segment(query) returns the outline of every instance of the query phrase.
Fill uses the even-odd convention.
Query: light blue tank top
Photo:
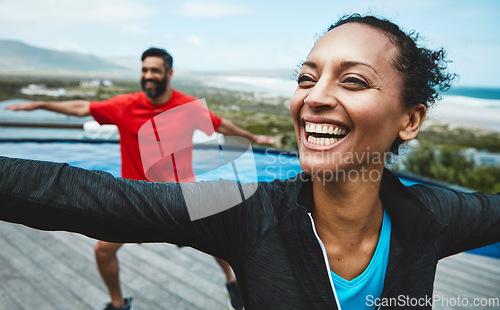
[[[360,310],[371,309],[375,309],[374,300],[381,297],[387,267],[389,258],[391,227],[391,220],[384,208],[383,222],[380,235],[376,250],[368,266],[362,274],[350,281],[345,280],[337,275],[331,270],[331,274],[333,282],[341,308],[343,310],[355,309]]]

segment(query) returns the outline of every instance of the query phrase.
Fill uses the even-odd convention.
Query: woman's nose
[[[312,87],[310,92],[304,100],[304,103],[308,105],[312,109],[322,109],[333,108],[339,103],[335,94],[335,85],[324,80],[320,80]]]

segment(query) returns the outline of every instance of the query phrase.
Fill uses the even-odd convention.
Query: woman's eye
[[[305,75],[299,75],[297,79],[297,84],[298,82],[299,86],[306,86],[311,84],[315,82],[314,81],[313,77],[303,74]]]
[[[369,83],[364,80],[360,78],[354,77],[350,76],[352,77],[347,77],[342,80],[341,83],[343,85],[348,88],[357,89],[364,89],[369,87]]]

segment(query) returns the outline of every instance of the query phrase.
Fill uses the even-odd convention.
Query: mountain
[[[142,55],[136,55],[138,56],[122,57],[107,57],[103,58],[103,60],[112,64],[120,66],[128,69],[133,71],[137,73],[141,72],[142,64],[140,57]]]
[[[115,64],[92,55],[84,54],[73,52],[64,52],[41,48],[29,45],[19,41],[11,40],[0,40],[0,70],[23,71],[64,71],[122,73],[131,72],[129,68]]]

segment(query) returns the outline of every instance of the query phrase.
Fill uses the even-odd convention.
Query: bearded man
[[[120,95],[104,101],[93,101],[77,100],[49,102],[45,101],[36,101],[12,105],[5,108],[16,111],[22,110],[26,111],[42,109],[79,117],[92,116],[99,124],[112,124],[117,126],[120,134],[120,145],[122,165],[122,177],[137,180],[147,180],[143,167],[140,155],[138,133],[142,125],[159,114],[171,109],[197,100],[197,98],[189,96],[170,87],[170,83],[173,73],[173,58],[166,50],[157,48],[150,48],[142,54],[141,92]],[[123,298],[119,278],[119,262],[117,256],[117,252],[123,244],[98,241],[95,247],[95,255],[98,269],[103,280],[107,287],[111,300],[104,310],[130,310],[132,298]],[[241,136],[255,143],[264,144],[270,144],[274,142],[270,136],[255,135],[214,114],[209,112],[214,130],[224,135]],[[230,266],[223,260],[215,258],[225,274],[227,291],[230,305],[235,309],[243,309],[243,305],[235,277]],[[172,120],[180,130],[190,119],[180,120]]]

